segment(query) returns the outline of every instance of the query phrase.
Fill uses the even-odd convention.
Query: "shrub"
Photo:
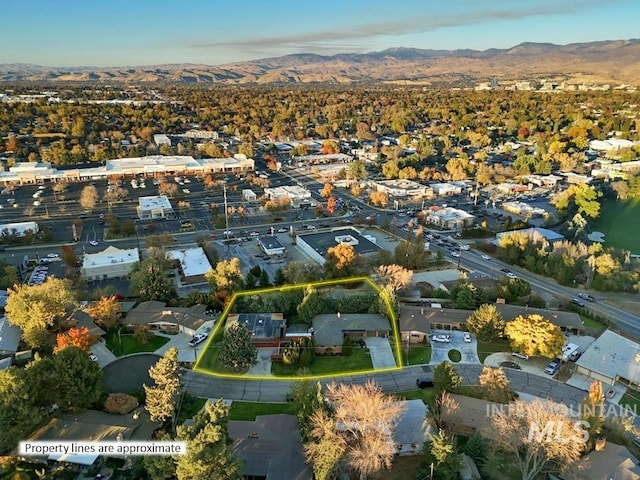
[[[123,393],[113,393],[109,394],[104,404],[104,410],[109,413],[118,414],[125,414],[130,412],[138,406],[139,404],[138,400],[133,396]]]

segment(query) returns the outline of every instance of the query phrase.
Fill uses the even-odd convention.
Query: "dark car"
[[[421,389],[434,387],[433,377],[421,377],[416,380],[416,386]]]
[[[582,308],[584,308],[586,304],[577,298],[572,298],[571,302],[576,305]]]
[[[499,271],[506,273],[510,273],[510,270],[507,268],[503,268]]]

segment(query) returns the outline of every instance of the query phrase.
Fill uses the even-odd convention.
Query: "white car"
[[[234,235],[232,231],[227,230],[223,232],[223,235],[226,237],[232,237]]]
[[[465,251],[471,250],[470,249],[469,245],[465,244],[462,244],[460,248]]]
[[[431,340],[434,342],[441,343],[450,343],[451,341],[450,335],[442,334],[435,334],[431,336]]]
[[[98,362],[98,358],[95,354],[91,353],[90,352],[89,356],[92,361],[97,362]]]
[[[53,253],[49,253],[48,255],[47,253],[47,258],[59,258],[59,254]]]
[[[260,233],[259,232],[254,230],[250,234],[250,236],[256,237],[260,235]]]
[[[191,193],[189,189],[185,188],[181,190],[183,191],[182,192],[186,194],[187,194]]]
[[[455,252],[451,252],[451,256],[456,258],[460,257],[460,253],[453,251]]]
[[[482,258],[486,260],[490,260],[491,257],[489,255],[483,254],[482,253],[481,258]]]
[[[466,332],[463,335],[463,339],[465,343],[471,343],[472,339],[471,334]]]
[[[276,231],[279,233],[286,233],[288,231],[287,228],[280,228]]]
[[[189,340],[189,346],[195,346],[203,342],[208,337],[208,333],[199,333],[201,334],[196,334],[190,342]]]
[[[507,272],[506,275],[506,276],[511,279],[515,279],[519,278],[515,274],[511,272]]]
[[[93,246],[98,246],[99,244],[99,242],[95,240],[93,240],[88,243]]]
[[[33,204],[33,206],[37,206],[36,207],[41,205],[41,202],[39,201],[34,201]]]

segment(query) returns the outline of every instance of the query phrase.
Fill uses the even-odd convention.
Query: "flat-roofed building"
[[[312,203],[312,196],[310,191],[302,187],[294,185],[290,185],[288,186],[282,186],[271,188],[265,188],[264,191],[266,196],[270,199],[276,200],[289,199],[293,208],[298,208],[303,205]]]
[[[160,195],[156,196],[151,196],[139,197],[138,201],[139,203],[137,210],[138,218],[144,220],[148,219],[165,218],[172,217],[174,212],[170,202],[166,195]]]
[[[472,226],[475,220],[474,216],[463,210],[457,209],[450,207],[441,207],[433,206],[426,210],[427,214],[425,219],[426,223],[446,229],[460,229]]]
[[[382,248],[363,236],[357,229],[349,227],[343,228],[336,228],[329,231],[322,231],[314,233],[305,233],[296,237],[297,246],[312,259],[321,265],[324,265],[326,255],[329,249],[341,243],[346,243],[352,246],[357,254],[364,255],[374,254]]]
[[[429,184],[434,194],[439,196],[456,195],[462,193],[462,187],[458,185],[453,184],[444,182],[445,183],[435,183]]]
[[[285,248],[279,241],[276,236],[270,235],[267,235],[258,237],[257,242],[259,246],[264,252],[266,254],[271,257],[279,257],[285,254]]]
[[[39,230],[38,224],[35,222],[16,222],[14,223],[10,223],[0,224],[0,237],[13,236],[24,236],[26,232],[30,232],[35,235]]]
[[[81,276],[88,281],[118,278],[125,278],[130,274],[134,267],[140,260],[137,248],[127,249],[120,249],[113,246],[109,246],[103,251],[84,255],[83,262],[81,269]]]
[[[202,283],[206,282],[205,275],[212,267],[202,247],[200,247],[178,250],[171,250],[166,253],[166,258],[177,262],[179,266],[180,277],[182,284],[187,284]]]
[[[429,187],[413,181],[404,179],[397,180],[386,180],[373,183],[377,191],[380,191],[395,197],[428,197],[433,196],[433,190]]]

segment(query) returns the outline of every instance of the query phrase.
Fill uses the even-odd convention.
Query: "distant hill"
[[[329,56],[310,54],[296,54],[216,66],[193,64],[181,64],[108,68],[92,67],[49,67],[27,64],[0,64],[0,82],[37,81],[147,82],[240,84],[297,83],[319,83],[342,84],[369,82],[388,82],[409,84],[463,86],[495,78],[502,82],[538,79],[584,83],[638,84],[640,77],[640,39],[558,45],[547,43],[523,43],[508,49],[470,50],[438,50],[407,48],[397,48],[362,54],[340,54]]]

